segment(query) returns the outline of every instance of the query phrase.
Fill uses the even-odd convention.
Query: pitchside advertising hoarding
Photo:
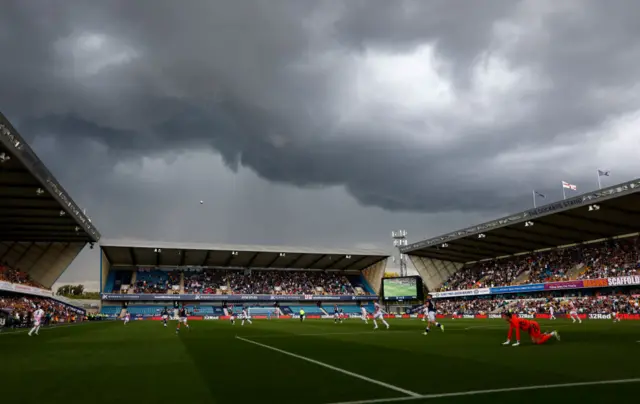
[[[3,281],[0,281],[0,290],[5,291],[13,292],[46,297],[53,297],[53,292],[48,290],[38,288],[19,284],[15,284]]]
[[[106,294],[102,293],[101,299],[107,301],[127,301],[131,300],[138,301],[208,301],[213,302],[218,301],[233,302],[264,301],[280,302],[283,301],[348,301],[371,301],[378,300],[378,296],[372,295],[362,296],[310,295],[229,295],[187,294],[166,295],[156,294]]]
[[[624,286],[640,285],[640,275],[593,279],[569,281],[533,284],[475,289],[459,290],[430,293],[435,298],[441,298],[462,297],[480,295],[490,295],[512,293],[532,292],[550,290],[564,290],[590,288],[615,287]]]

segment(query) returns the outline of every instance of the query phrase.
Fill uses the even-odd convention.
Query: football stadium
[[[272,402],[283,403],[457,403],[485,399],[494,402],[592,402],[628,398],[640,388],[636,359],[640,353],[640,242],[640,179],[624,183],[402,247],[420,276],[384,279],[389,254],[380,251],[283,247],[180,244],[152,241],[102,240],[98,231],[4,116],[0,117],[0,324],[2,399],[10,403],[194,402],[199,403]],[[99,250],[100,314],[92,315],[74,301],[54,295],[50,288],[86,245]],[[501,317],[506,313],[528,325],[506,341],[510,326]],[[534,329],[548,337],[545,343],[528,340]]]

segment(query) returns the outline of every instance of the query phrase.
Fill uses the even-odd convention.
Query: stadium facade
[[[429,290],[436,291],[455,273],[464,268],[483,261],[496,260],[534,253],[540,253],[558,248],[602,242],[608,240],[636,236],[640,230],[640,178],[549,204],[436,237],[411,244],[400,249],[402,253],[407,254]],[[589,288],[640,284],[640,276],[581,280],[541,284],[529,284],[488,287],[466,290],[455,290],[431,293],[435,297],[452,297]]]

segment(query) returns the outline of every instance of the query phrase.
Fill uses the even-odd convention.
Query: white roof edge
[[[369,249],[320,248],[281,246],[249,245],[237,245],[194,243],[169,242],[129,239],[107,240],[104,239],[99,242],[100,247],[148,248],[199,250],[226,251],[255,252],[302,254],[316,254],[357,255],[364,255],[371,256],[390,257],[389,253],[384,251]]]

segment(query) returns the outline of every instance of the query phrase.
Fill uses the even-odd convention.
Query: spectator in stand
[[[14,320],[13,324],[14,328],[18,326],[22,327],[26,327],[30,325],[32,315],[38,304],[45,311],[45,325],[82,321],[81,317],[67,306],[53,299],[42,298],[33,296],[8,294],[6,295],[0,295],[0,309],[8,310],[11,314]]]
[[[494,260],[463,268],[454,274],[441,285],[440,291],[514,285],[516,284],[556,282],[570,280],[570,274],[573,270],[573,279],[591,279],[640,274],[640,247],[638,236],[630,238],[620,239],[600,243],[588,244],[506,259]],[[582,272],[576,276],[576,270],[581,268]]]
[[[32,280],[29,275],[18,270],[12,268],[5,263],[5,264],[0,265],[0,281],[3,281],[12,283],[25,285],[39,288],[43,289],[47,289],[38,283]]]
[[[355,294],[355,290],[345,275],[335,272],[309,271],[241,270],[233,270],[216,269],[216,270],[184,271],[184,291],[188,294],[214,294],[218,293],[235,294],[279,294],[286,295],[297,294],[301,295],[306,294],[346,295]],[[172,275],[168,275],[168,282],[160,279],[151,274],[139,278],[135,288],[136,293],[167,293],[166,285],[179,284],[179,275],[172,281]]]

